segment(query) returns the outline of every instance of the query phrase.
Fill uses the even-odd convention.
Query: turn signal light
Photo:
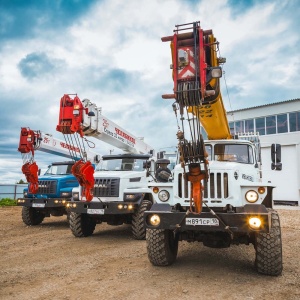
[[[157,187],[153,187],[153,192],[157,194],[159,192],[159,188]]]

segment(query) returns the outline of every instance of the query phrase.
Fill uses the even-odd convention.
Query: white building
[[[273,195],[274,201],[286,202],[287,201],[300,206],[300,98],[296,99],[242,109],[227,112],[228,121],[232,133],[247,132],[259,132],[262,150],[262,168],[264,176],[267,180],[272,182],[276,187],[273,191]],[[282,148],[281,153],[282,171],[277,171],[271,170],[271,143],[281,144]]]

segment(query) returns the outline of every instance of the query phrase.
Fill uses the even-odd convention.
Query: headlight
[[[72,196],[74,200],[78,200],[79,198],[79,193],[77,192],[75,193],[73,193]]]
[[[149,221],[152,226],[158,226],[160,223],[160,219],[159,215],[153,214],[155,215],[150,216]]]
[[[161,190],[158,194],[158,199],[159,197],[160,201],[165,202],[169,200],[170,196],[169,192],[165,190]]]
[[[251,190],[249,191],[245,194],[245,196],[246,200],[251,203],[253,203],[257,201],[258,199],[258,193],[256,191],[252,190]]]
[[[62,192],[61,195],[61,197],[71,197],[71,193],[69,192]]]

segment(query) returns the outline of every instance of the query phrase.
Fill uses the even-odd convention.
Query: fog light
[[[251,217],[249,220],[249,224],[252,229],[256,230],[260,228],[261,224],[261,220],[257,217]]]
[[[78,205],[75,203],[73,203],[72,206],[74,208]]]
[[[66,206],[68,209],[70,206],[70,204],[68,202]]]
[[[150,224],[154,226],[158,226],[160,223],[160,219],[159,215],[154,214],[154,215],[151,216],[149,222],[150,220]]]
[[[66,202],[66,200],[62,200],[62,203],[65,204]]]
[[[118,206],[118,210],[119,208],[120,210],[124,207],[123,206],[122,204],[118,204],[117,208]]]
[[[129,204],[128,207],[129,210],[132,210],[133,209],[133,205],[131,204]]]

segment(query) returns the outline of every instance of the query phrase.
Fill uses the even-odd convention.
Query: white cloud
[[[200,20],[203,28],[213,30],[220,43],[221,54],[227,58],[225,66],[227,84],[232,102],[230,107],[227,98],[224,81],[221,82],[226,110],[264,104],[268,101],[279,101],[294,98],[298,94],[297,85],[299,78],[299,35],[293,23],[298,17],[289,1],[262,1],[243,11],[233,14],[233,9],[225,0],[199,1],[195,3],[180,0],[126,1],[117,0],[113,1],[98,1],[87,11],[74,19],[71,27],[42,29],[35,28],[35,35],[29,38],[13,39],[5,43],[1,48],[0,75],[0,90],[2,101],[6,107],[2,111],[4,123],[2,129],[14,136],[17,141],[19,127],[27,126],[51,133],[61,139],[61,134],[55,131],[58,119],[59,101],[64,93],[77,93],[81,99],[88,98],[101,107],[104,115],[137,136],[144,136],[146,142],[159,148],[173,145],[177,143],[175,134],[177,129],[176,122],[171,106],[172,101],[162,100],[160,95],[172,92],[173,83],[169,66],[171,61],[169,44],[160,42],[161,37],[173,34],[174,25]],[[50,62],[60,61],[51,72],[43,73],[32,79],[23,77],[18,66],[19,62],[30,54],[39,52],[46,55]],[[6,177],[6,171],[4,167],[0,171],[0,179]],[[107,152],[111,147],[100,143],[100,148]],[[13,161],[21,166],[18,152]],[[41,23],[46,22],[41,15]],[[118,74],[119,78],[109,76]],[[15,174],[18,180],[21,174]],[[5,158],[0,157],[2,163]]]

